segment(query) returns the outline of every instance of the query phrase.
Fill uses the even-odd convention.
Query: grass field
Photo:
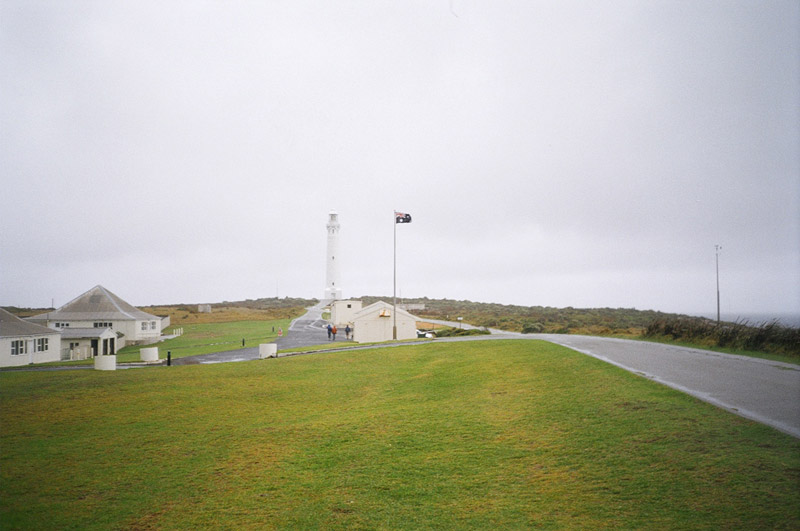
[[[0,520],[3,529],[308,528],[546,528],[735,529],[800,528],[800,440],[730,414],[681,393],[557,345],[533,341],[477,341],[331,353],[232,364],[150,368],[119,371],[0,372]]]
[[[182,326],[184,335],[152,345],[134,345],[123,348],[118,353],[118,362],[140,361],[140,348],[156,346],[159,348],[159,358],[166,359],[168,350],[174,358],[233,350],[242,348],[242,340],[245,339],[245,347],[253,347],[261,343],[274,342],[278,335],[278,330],[282,328],[285,334],[288,329],[290,323],[289,319],[263,321],[259,320],[194,324],[189,324]]]

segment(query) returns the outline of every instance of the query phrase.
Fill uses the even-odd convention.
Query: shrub
[[[522,331],[520,331],[524,334],[533,333],[542,333],[544,330],[544,325],[539,322],[530,323],[530,322],[523,323]]]
[[[445,328],[443,329],[437,329],[435,333],[437,337],[457,337],[461,336],[484,335],[488,335],[490,334],[489,330],[472,328],[470,329]]]
[[[708,319],[698,318],[665,318],[652,321],[645,330],[644,337],[667,337],[674,340],[682,340],[707,344],[712,346],[736,348],[800,356],[800,329],[782,326],[776,321],[767,322],[759,325],[752,325],[745,321],[739,321],[732,323],[717,323]]]

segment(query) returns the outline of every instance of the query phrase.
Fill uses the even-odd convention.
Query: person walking
[[[336,337],[337,329],[338,328],[334,325],[332,329],[333,341],[335,341]]]
[[[331,324],[328,324],[327,327],[328,340],[331,340],[332,331],[332,327]]]
[[[350,338],[351,329],[348,324],[345,329],[346,337],[347,340],[351,339]]]

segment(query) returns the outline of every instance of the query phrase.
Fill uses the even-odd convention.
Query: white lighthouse
[[[338,219],[338,213],[332,210],[329,214],[329,219],[326,226],[327,230],[327,246],[325,299],[332,300],[338,300],[342,298],[342,290],[340,284],[340,274],[338,254],[338,235],[340,227]]]

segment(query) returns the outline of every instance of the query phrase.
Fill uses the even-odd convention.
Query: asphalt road
[[[330,301],[321,301],[316,305],[308,309],[307,313],[299,318],[294,320],[290,325],[286,335],[276,341],[277,345],[278,351],[296,348],[318,345],[328,342],[326,329],[328,322],[322,319],[322,314],[323,310]],[[343,331],[337,335],[340,341],[344,336]]]
[[[736,414],[766,424],[800,439],[800,366],[760,359],[650,342],[587,336],[547,334],[516,334],[493,330],[491,336],[474,336],[440,339],[435,341],[471,341],[505,339],[540,339],[562,345],[684,392]],[[326,322],[322,319],[323,301],[292,323],[286,336],[277,341],[279,350],[327,343]],[[254,348],[198,357],[196,362],[210,363],[258,358],[258,349]],[[443,324],[459,327],[459,323],[436,321]],[[194,363],[184,357],[185,363]],[[473,328],[465,323],[463,328]]]
[[[565,346],[692,395],[738,415],[763,423],[800,438],[800,366],[792,364],[663,344],[631,340],[572,335],[549,335],[537,334],[532,336]]]
[[[536,334],[524,335],[493,330],[491,336],[470,336],[462,338],[442,338],[434,341],[479,341],[505,339],[539,339],[559,344],[686,393],[736,414],[763,423],[800,439],[800,365],[778,362],[663,344],[621,339],[572,335]],[[321,313],[327,301],[323,301],[299,318],[292,322],[285,336],[277,340],[279,356],[281,350],[329,343]],[[177,365],[242,361],[259,359],[258,346],[231,351],[177,359],[172,362]],[[358,346],[341,338],[336,341],[344,348],[375,348]],[[459,323],[435,321],[457,327]],[[394,345],[388,342],[379,347]],[[473,328],[464,323],[463,328]]]
[[[307,313],[291,322],[284,335],[276,340],[278,355],[285,350],[313,346],[328,343],[326,327],[328,323],[322,319],[322,311],[330,301],[322,301],[316,305],[308,309]],[[259,347],[252,347],[210,354],[179,358],[172,361],[173,365],[208,364],[217,363],[246,361],[259,359]],[[343,346],[349,343],[342,341],[345,333],[341,332],[337,336],[337,342],[342,342]]]

